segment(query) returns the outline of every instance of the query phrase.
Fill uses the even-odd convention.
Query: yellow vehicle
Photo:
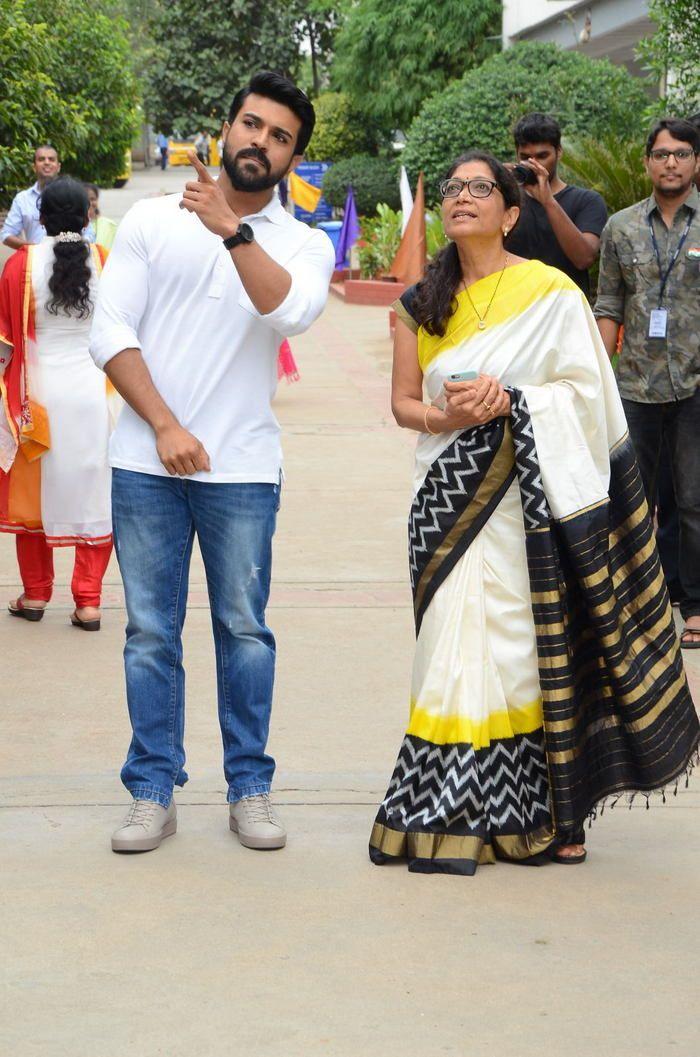
[[[188,153],[194,150],[194,142],[191,140],[169,140],[168,147],[168,166],[190,165]]]
[[[130,149],[127,149],[125,156],[125,164],[124,169],[118,178],[115,179],[113,186],[118,189],[124,187],[132,175],[132,154]]]

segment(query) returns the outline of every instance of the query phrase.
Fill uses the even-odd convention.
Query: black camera
[[[537,184],[538,180],[536,173],[529,166],[521,164],[516,164],[511,170],[517,182],[521,185],[527,186]]]

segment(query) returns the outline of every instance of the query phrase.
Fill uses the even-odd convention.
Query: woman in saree
[[[551,859],[570,865],[585,860],[583,823],[607,798],[662,789],[688,772],[697,755],[699,727],[686,682],[665,584],[614,378],[587,301],[572,281],[556,269],[507,254],[502,241],[519,217],[519,191],[510,172],[488,154],[470,151],[455,162],[441,185],[443,225],[450,244],[432,261],[425,278],[397,301],[392,404],[398,424],[418,432],[413,501],[409,523],[410,566],[417,637],[408,728],[369,842],[374,863],[406,858],[410,871],[473,874],[479,864],[502,859],[533,865]]]
[[[101,590],[112,547],[110,480],[107,451],[112,412],[103,374],[95,367],[87,347],[97,283],[103,263],[103,251],[84,240],[89,201],[82,184],[63,176],[45,187],[40,204],[41,218],[48,235],[42,243],[19,250],[7,261],[0,283],[0,531],[15,534],[23,595],[9,603],[10,615],[39,622],[53,593],[53,551],[55,547],[75,546],[75,562],[72,587],[75,609],[70,620],[75,626],[88,631],[99,630]]]

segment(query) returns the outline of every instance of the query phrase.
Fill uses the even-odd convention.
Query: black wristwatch
[[[234,235],[228,237],[223,239],[223,244],[226,249],[230,250],[242,244],[248,244],[254,241],[254,232],[251,226],[245,222],[241,222],[237,231]]]

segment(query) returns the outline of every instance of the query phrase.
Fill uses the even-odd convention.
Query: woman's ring
[[[491,414],[492,411],[492,406],[485,401],[481,401],[483,405],[483,407],[484,405]]]

